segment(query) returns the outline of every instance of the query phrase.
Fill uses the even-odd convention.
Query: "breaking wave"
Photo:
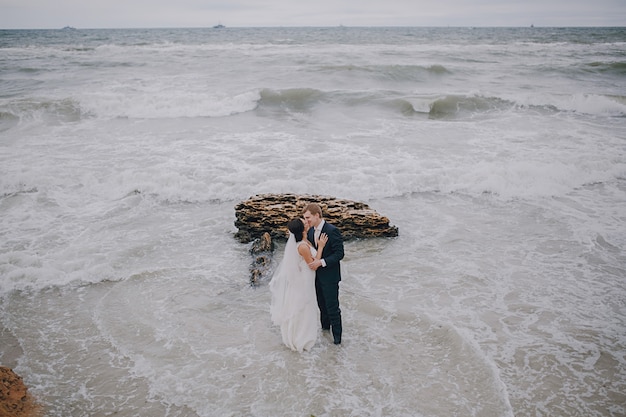
[[[12,101],[0,106],[0,131],[4,131],[23,123],[34,123],[39,122],[49,125],[54,125],[65,123],[77,122],[81,120],[93,116],[87,111],[85,111],[77,101],[72,99],[63,99],[59,100],[49,99],[22,99]]]
[[[307,113],[317,107],[330,104],[349,107],[372,106],[391,112],[398,113],[405,116],[426,115],[431,119],[442,120],[455,120],[487,115],[512,110],[529,111],[547,114],[562,112],[571,112],[601,116],[616,117],[626,117],[626,98],[619,96],[584,94],[557,96],[545,96],[514,99],[476,94],[435,96],[431,95],[407,95],[400,92],[386,91],[325,91],[308,88],[294,88],[281,90],[263,89],[260,93],[259,107],[278,109],[288,112]]]
[[[626,97],[613,95],[587,94],[563,95],[540,95],[532,97],[508,98],[476,94],[424,95],[413,95],[395,91],[328,91],[312,88],[298,88],[278,89],[262,88],[230,95],[225,94],[219,95],[196,92],[137,94],[127,93],[91,94],[78,98],[48,99],[19,99],[0,104],[0,133],[21,125],[41,124],[54,125],[77,122],[89,118],[131,118],[141,119],[164,118],[228,117],[256,110],[260,117],[298,113],[307,114],[325,106],[345,108],[350,112],[366,107],[404,117],[419,116],[436,120],[461,120],[500,114],[507,111],[526,111],[545,114],[568,112],[605,117],[626,117]]]
[[[350,64],[348,65],[325,66],[319,69],[323,72],[335,73],[362,74],[374,78],[395,81],[420,81],[431,76],[440,76],[452,73],[445,66],[437,64],[424,66],[420,65],[358,65]]]
[[[592,62],[587,64],[586,63],[586,68],[590,71],[596,72],[613,74],[622,76],[626,75],[626,62]]]

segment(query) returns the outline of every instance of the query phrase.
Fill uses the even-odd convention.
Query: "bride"
[[[316,342],[319,323],[319,311],[316,300],[315,281],[315,272],[309,268],[308,264],[314,260],[321,258],[322,250],[328,239],[326,233],[320,236],[317,251],[307,240],[308,225],[302,218],[296,218],[288,222],[289,238],[285,247],[283,259],[273,276],[269,286],[272,298],[270,308],[271,318],[274,324],[280,325],[283,343],[291,349],[300,352],[311,349]]]

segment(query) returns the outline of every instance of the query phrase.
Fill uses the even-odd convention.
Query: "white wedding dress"
[[[300,352],[311,349],[314,345],[317,338],[319,319],[319,311],[317,305],[315,287],[315,272],[309,268],[304,259],[298,252],[298,246],[303,245],[310,247],[312,257],[316,256],[316,250],[308,245],[305,241],[295,242],[295,237],[290,233],[283,259],[273,276],[269,286],[272,298],[270,309],[271,316],[273,323],[280,326],[283,341],[286,346],[293,350]]]

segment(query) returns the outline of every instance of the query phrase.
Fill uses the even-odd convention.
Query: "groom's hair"
[[[303,214],[309,211],[312,215],[319,214],[320,218],[323,217],[321,208],[318,204],[314,203],[311,203],[306,206],[302,212]]]
[[[296,241],[297,242],[301,241],[303,237],[304,225],[302,219],[298,217],[291,220],[288,224],[288,228],[291,233],[294,234]]]

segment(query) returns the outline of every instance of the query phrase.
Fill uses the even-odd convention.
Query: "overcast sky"
[[[531,26],[626,26],[626,0],[0,0],[0,29],[37,28],[60,28],[67,25],[81,28],[205,27],[221,23],[229,27],[292,26]]]

